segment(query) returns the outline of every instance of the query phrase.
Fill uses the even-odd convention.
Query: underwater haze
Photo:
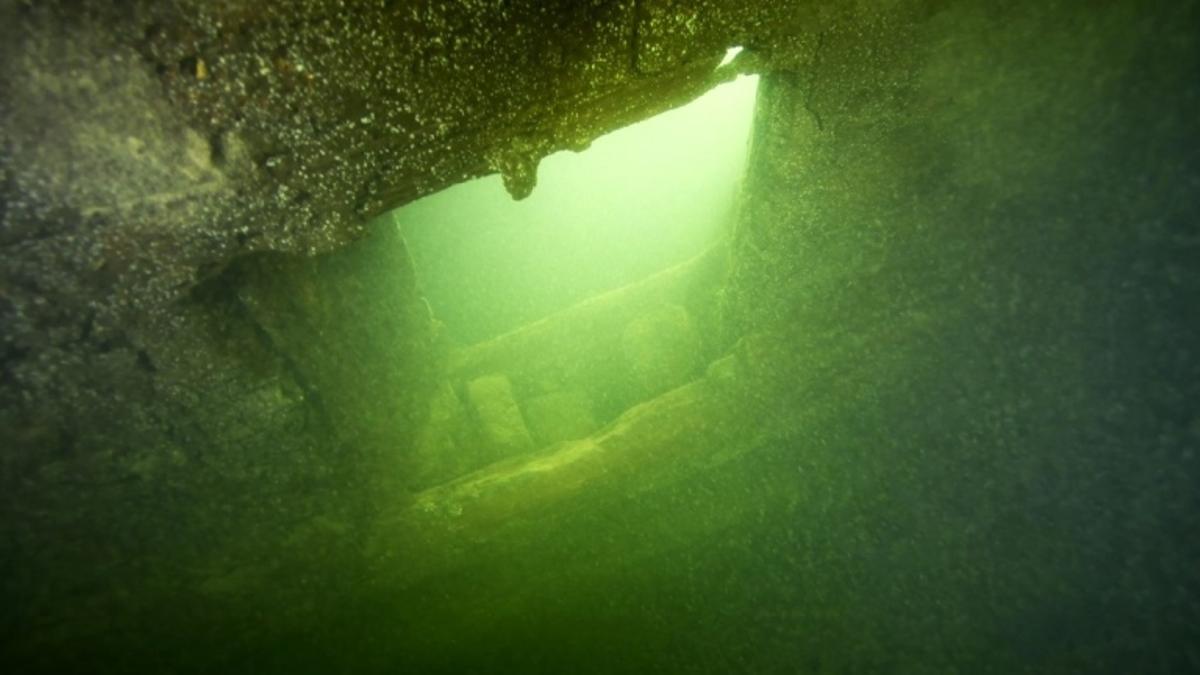
[[[413,255],[420,284],[437,316],[458,340],[470,343],[493,337],[591,296],[627,284],[698,254],[731,228],[738,185],[744,169],[758,76],[745,76],[717,87],[687,105],[600,137],[581,153],[562,151],[542,160],[534,193],[520,202],[509,197],[498,175],[465,182],[391,212]]]
[[[44,0],[0,3],[0,675],[1169,675],[1200,672],[1200,35],[1200,0],[888,0],[460,0],[382,1]]]

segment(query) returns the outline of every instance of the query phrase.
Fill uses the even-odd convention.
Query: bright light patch
[[[758,78],[746,75],[717,87],[690,104],[598,138],[585,152],[559,152],[541,161],[536,188],[526,200],[513,201],[495,175],[454,186],[392,212],[409,245],[423,290],[436,314],[462,343],[482,340],[543,317],[593,295],[626,285],[698,254],[711,244],[730,222],[738,186],[744,167]]]
[[[732,63],[735,58],[743,51],[743,47],[739,46],[729,48],[727,51],[724,58],[718,67],[722,67]]]

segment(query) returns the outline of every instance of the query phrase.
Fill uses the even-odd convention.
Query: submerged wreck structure
[[[226,0],[3,0],[0,18],[0,668],[6,673],[1082,673],[1200,672],[1200,304],[1200,6],[1192,0],[1106,3],[770,0]],[[514,199],[535,192],[539,160],[691,100],[742,73],[762,78],[734,231],[706,255],[476,345],[447,344],[388,211],[473,177],[499,173]]]

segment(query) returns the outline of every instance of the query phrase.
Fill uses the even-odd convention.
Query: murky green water
[[[737,190],[744,168],[758,77],[748,76],[716,88],[690,104],[602,137],[581,153],[561,152],[544,159],[538,167],[538,184],[530,197],[518,202],[508,197],[498,175],[466,182],[392,212],[410,248],[424,294],[451,333],[462,342],[476,342],[516,328],[602,292],[621,287],[697,255],[731,232]]]
[[[2,234],[0,393],[7,405],[0,471],[0,669],[7,673],[345,673],[1148,674],[1200,672],[1200,324],[1200,167],[1198,3],[913,3],[874,7],[825,3],[378,3],[356,10],[384,17],[400,69],[371,71],[381,92],[409,86],[459,115],[428,119],[422,106],[358,114],[361,90],[321,81],[334,55],[376,63],[325,38],[260,52],[252,36],[292,35],[288,20],[256,24],[259,9],[220,6],[221,22],[179,30],[146,8],[136,31],[96,37],[124,44],[156,106],[205,118],[251,120],[284,96],[272,121],[306,139],[344,132],[345,153],[308,164],[262,141],[249,121],[205,135],[185,125],[149,144],[123,125],[102,134],[84,105],[126,58],[71,58],[89,78],[53,77],[37,63],[74,42],[22,42],[20,67],[1,70],[27,96],[66,101],[83,128],[11,139],[5,119],[0,145],[59,169],[27,172],[0,157],[0,217],[25,210],[61,224]],[[543,159],[527,154],[711,83],[732,68],[758,72],[719,86],[691,104]],[[358,240],[333,227],[393,198],[495,168],[522,195],[541,159],[533,194],[514,202],[497,175],[463,183],[378,216]],[[88,181],[82,158],[96,152],[171,175],[139,183],[114,170],[112,196]],[[206,212],[195,204],[246,207],[187,238],[152,229],[153,218]],[[501,121],[471,118],[493,79],[547,99],[502,98]],[[331,35],[345,8],[306,5],[304,37]],[[322,191],[360,163],[369,167],[341,202]],[[386,121],[412,140],[413,160],[372,130]],[[40,193],[73,195],[76,180],[95,203],[34,204]],[[332,86],[338,123],[303,97]],[[179,267],[149,265],[175,244],[192,246]],[[556,23],[494,34],[487,19]],[[715,65],[730,42],[747,46],[733,66]],[[95,298],[130,292],[126,316]],[[529,53],[478,55],[511,39]],[[170,45],[200,42],[204,50],[175,55]],[[21,7],[22,26],[38,26],[33,6]],[[172,192],[172,175],[196,190]]]

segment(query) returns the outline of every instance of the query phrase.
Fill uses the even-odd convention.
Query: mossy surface
[[[1037,3],[571,2],[370,3],[352,14],[327,3],[61,2],[5,4],[0,261],[2,474],[3,662],[13,672],[333,672],[1172,673],[1198,670],[1197,503],[1197,199],[1199,175],[1196,2]],[[711,275],[692,289],[671,275],[586,306],[454,355],[440,344],[402,248],[385,230],[365,237],[370,214],[475,174],[500,171],[516,197],[531,188],[537,157],[694,96],[713,84],[722,49],[738,42],[764,76],[753,150],[718,314]],[[517,405],[557,391],[588,392],[595,431],[482,467],[478,456],[421,476],[422,454],[471,442],[450,432],[421,437],[426,420],[458,424],[471,414],[457,384],[505,370]],[[605,366],[651,350],[621,345],[629,320],[662,303],[686,309],[697,335],[679,329],[691,357],[655,399]]]
[[[932,13],[897,11],[829,27],[810,68],[764,78],[728,315],[747,329],[775,332],[790,345],[782,359],[795,381],[779,388],[798,416],[786,439],[798,470],[794,501],[767,527],[780,537],[758,543],[769,585],[796,595],[767,605],[786,612],[815,672],[1181,672],[1194,669],[1196,575],[1186,570],[1198,551],[1185,533],[1196,530],[1196,390],[1195,317],[1185,308],[1200,289],[1195,261],[1197,145],[1196,39],[1179,28],[1196,18],[1196,6],[1125,3],[1085,12],[1065,7],[949,8]],[[818,424],[805,423],[814,405],[829,415]]]

